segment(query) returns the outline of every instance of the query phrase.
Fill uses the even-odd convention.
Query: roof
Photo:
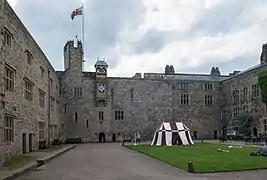
[[[165,131],[163,130],[170,131],[188,131],[189,129],[181,122],[165,122],[161,124],[159,128],[158,127],[156,131]]]
[[[261,67],[267,66],[267,64],[261,65],[263,64],[258,64],[239,72],[234,75],[228,76],[229,75],[213,76],[206,74],[182,74],[166,75],[163,73],[145,73],[145,79],[166,79],[183,80],[202,81],[215,81],[213,82],[220,81],[230,80],[232,78],[239,76],[243,74],[257,69]]]
[[[196,81],[220,81],[225,80],[230,77],[228,76],[214,76],[203,74],[182,74],[166,75],[163,73],[145,73],[144,78],[147,79],[167,79],[182,80],[186,80],[191,81],[189,80]]]
[[[234,77],[236,77],[248,72],[259,68],[265,65],[258,64],[256,65],[255,65],[249,68],[242,71],[240,71],[240,72],[225,79],[226,80],[230,79]]]
[[[99,66],[106,67],[107,69],[108,65],[104,60],[99,60],[95,63],[95,67]]]

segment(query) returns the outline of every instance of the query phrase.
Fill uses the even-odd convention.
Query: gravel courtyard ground
[[[184,180],[260,180],[266,179],[267,170],[257,171],[210,174],[190,174],[147,156],[130,150],[121,146],[121,144],[111,144],[107,143],[105,144],[85,144],[79,145],[74,149],[64,154],[53,160],[39,170],[33,171],[18,178],[17,180],[95,180],[175,180],[179,179]]]

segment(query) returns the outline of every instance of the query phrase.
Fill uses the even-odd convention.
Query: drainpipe
[[[50,118],[51,114],[50,109],[50,99],[51,101],[50,95],[51,97],[50,92],[50,88],[51,90],[50,85],[51,87],[50,80],[50,70],[48,70],[48,103],[47,108],[48,106],[47,110],[48,109],[47,115],[48,123],[48,146],[50,149]]]
[[[175,119],[174,114],[174,84],[172,87],[172,121],[174,122]]]

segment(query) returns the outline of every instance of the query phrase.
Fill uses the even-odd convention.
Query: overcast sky
[[[76,33],[81,40],[81,16],[71,20],[70,15],[73,10],[79,7],[84,3],[85,13],[85,49],[86,57],[85,70],[92,70],[98,56],[105,57],[109,65],[108,76],[132,76],[137,72],[164,72],[165,64],[172,64],[176,72],[197,73],[209,73],[212,66],[218,66],[222,73],[228,73],[234,70],[241,70],[259,63],[262,44],[267,42],[267,0],[261,0],[83,0],[8,0],[11,5],[47,56],[56,70],[63,70],[63,47],[67,40],[75,38]]]

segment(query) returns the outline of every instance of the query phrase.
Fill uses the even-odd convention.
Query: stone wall
[[[214,132],[219,130],[220,109],[218,103],[220,96],[219,90],[220,86],[218,79],[225,79],[225,77],[212,77],[208,75],[178,75],[169,77],[164,75],[156,76],[149,76],[147,73],[144,78],[134,76],[133,78],[117,78],[107,77],[107,94],[108,92],[107,104],[96,104],[96,78],[95,73],[89,72],[84,72],[83,77],[75,75],[77,68],[81,62],[73,55],[81,53],[76,49],[72,49],[73,54],[71,56],[77,60],[71,62],[69,66],[75,69],[69,68],[65,73],[61,73],[64,106],[62,110],[65,114],[61,117],[65,124],[65,136],[70,137],[81,137],[90,141],[98,141],[98,136],[100,132],[105,133],[107,141],[111,141],[113,133],[120,141],[126,133],[132,135],[137,131],[141,131],[143,139],[151,140],[156,127],[163,121],[182,121],[191,129],[192,133],[195,131],[198,138],[214,138]],[[73,97],[73,88],[82,86],[82,97]],[[181,104],[181,94],[189,93],[189,104],[185,105]],[[205,95],[213,95],[213,104],[209,106],[205,105]],[[115,120],[115,111],[124,111],[124,120]],[[104,112],[104,121],[100,123],[98,115],[99,110]],[[182,89],[180,85],[186,81],[188,84],[188,89]],[[212,84],[212,90],[205,90],[205,84]],[[78,113],[78,121],[75,120],[75,113]]]
[[[48,111],[49,93],[55,99],[54,104],[54,111],[51,110],[51,124],[59,126],[58,118],[59,114],[56,110],[58,107],[57,99],[59,95],[59,80],[53,68],[40,48],[6,1],[1,0],[0,7],[1,8],[0,15],[0,27],[1,31],[0,38],[0,78],[1,92],[4,96],[5,106],[0,108],[0,127],[1,131],[0,136],[0,150],[1,154],[20,153],[22,152],[22,134],[26,133],[26,152],[29,152],[29,134],[33,134],[33,150],[38,149],[39,134],[38,125],[39,122],[45,122],[45,139],[47,139],[48,131]],[[14,117],[14,142],[4,142],[4,118],[5,114]],[[4,85],[5,67],[11,68],[14,73],[14,91],[6,91]],[[33,84],[32,95],[32,101],[26,100],[25,97],[25,78]],[[39,102],[39,92],[41,89],[45,94],[45,102],[44,107],[40,107]],[[11,44],[10,46],[4,43],[4,35],[7,30],[10,36],[11,34]],[[48,92],[48,81],[49,83],[48,71],[50,71],[52,81],[51,93]],[[28,62],[27,54],[31,54],[32,60]],[[40,72],[42,68],[44,71]]]
[[[200,138],[212,138],[220,136],[222,132],[221,129],[228,124],[233,119],[234,109],[238,108],[241,114],[245,105],[248,110],[258,120],[253,122],[252,128],[256,126],[260,133],[263,127],[263,120],[265,116],[265,108],[261,102],[260,94],[255,98],[251,98],[251,86],[257,83],[258,72],[263,69],[266,69],[265,65],[254,67],[243,72],[236,71],[228,76],[217,74],[213,75],[193,74],[177,74],[167,75],[163,73],[145,73],[143,79],[140,73],[132,78],[107,77],[107,103],[96,104],[96,89],[97,78],[95,72],[85,72],[81,73],[82,57],[80,49],[69,46],[70,48],[67,54],[70,59],[69,69],[65,72],[61,72],[61,83],[65,93],[63,97],[64,105],[64,114],[62,118],[66,126],[64,132],[66,137],[81,137],[89,141],[98,141],[99,135],[102,131],[106,136],[106,140],[111,141],[113,133],[117,140],[121,140],[126,133],[133,137],[136,131],[140,131],[144,139],[150,140],[157,126],[164,121],[181,121],[190,128],[192,134]],[[243,102],[241,90],[244,86],[248,87],[248,102]],[[82,87],[83,94],[82,97],[73,97],[73,89],[76,87]],[[189,93],[189,104],[185,105],[181,104],[181,94]],[[240,97],[239,102],[233,102],[233,90],[240,90]],[[213,105],[205,105],[205,95],[213,95]],[[115,120],[115,111],[123,111],[124,115],[124,120]],[[104,112],[104,118],[103,122],[99,120],[99,112]],[[205,90],[205,84],[212,84],[212,90]],[[182,83],[188,82],[188,89],[182,89]],[[68,42],[67,45],[73,44],[73,42]],[[75,118],[76,113],[79,119]]]
[[[252,123],[252,130],[255,126],[258,131],[258,136],[260,132],[261,133],[266,132],[264,129],[263,119],[266,117],[266,107],[262,102],[260,92],[256,98],[252,96],[252,85],[258,84],[258,73],[264,70],[267,70],[267,65],[257,65],[247,70],[239,73],[226,80],[222,81],[222,111],[222,115],[221,120],[222,118],[223,123],[222,127],[226,126],[230,123],[235,119],[234,114],[239,109],[239,115],[244,114],[246,111],[254,117],[254,121]],[[233,93],[235,91],[239,91],[239,100],[237,101],[234,100]],[[245,97],[244,88],[247,88],[247,98]],[[260,87],[259,90],[260,91]]]
[[[68,41],[63,49],[65,72],[55,71],[42,51],[6,1],[0,0],[0,106],[0,155],[12,153],[22,153],[22,134],[26,133],[26,152],[29,152],[29,133],[33,134],[33,149],[38,149],[39,133],[39,122],[45,123],[45,139],[48,140],[48,132],[50,132],[50,140],[59,137],[81,137],[86,141],[97,142],[101,132],[105,134],[107,141],[111,141],[114,134],[117,141],[123,140],[124,135],[130,134],[133,138],[136,131],[140,131],[143,140],[151,140],[156,127],[165,121],[181,121],[190,128],[192,135],[198,138],[213,138],[220,135],[219,131],[233,120],[239,109],[239,114],[245,111],[252,114],[255,120],[252,126],[252,130],[257,128],[259,134],[266,130],[263,123],[266,116],[266,108],[261,101],[260,94],[252,98],[252,85],[257,84],[257,77],[259,72],[267,68],[264,63],[242,72],[235,71],[228,76],[220,75],[219,69],[213,68],[210,74],[175,74],[167,75],[163,73],[145,73],[143,79],[141,74],[137,73],[133,78],[108,77],[103,81],[107,87],[107,104],[101,102],[97,104],[96,99],[98,77],[95,72],[82,72],[83,62],[83,52],[82,44],[79,40],[76,47],[73,41]],[[4,120],[5,114],[14,117],[14,142],[4,142]],[[6,91],[4,81],[5,67],[11,68],[14,73],[14,91]],[[33,84],[33,100],[29,101],[25,99],[25,78]],[[39,90],[45,92],[45,104],[43,108],[39,104]],[[189,104],[181,104],[181,94],[189,94]],[[4,43],[5,31],[11,35],[11,45]],[[123,120],[115,120],[115,111],[123,111]],[[212,95],[212,105],[205,105],[205,95]],[[248,87],[248,98],[244,100],[243,88]],[[239,92],[238,101],[234,101],[233,92]],[[31,63],[28,63],[27,54],[30,54],[32,58]],[[103,112],[103,121],[100,121],[99,112]],[[208,83],[213,89],[204,89]],[[188,88],[183,88],[183,83],[188,83]],[[79,90],[80,96],[73,96]]]

